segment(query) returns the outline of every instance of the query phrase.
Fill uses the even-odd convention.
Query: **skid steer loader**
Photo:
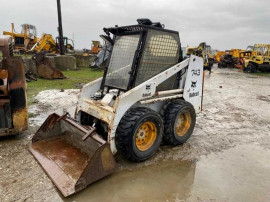
[[[183,61],[180,40],[178,32],[166,29],[159,23],[153,23],[147,19],[138,19],[138,25],[107,28],[103,29],[108,36],[113,35],[113,46],[112,53],[103,77],[87,84],[82,88],[74,119],[67,114],[60,116],[56,114],[51,114],[33,137],[32,142],[29,146],[30,151],[65,197],[81,190],[90,184],[114,172],[116,165],[113,155],[118,151],[129,160],[138,162],[147,160],[157,151],[161,143],[162,139],[169,144],[178,145],[187,141],[191,135],[195,126],[197,112],[202,110],[203,66],[203,58],[192,55]]]

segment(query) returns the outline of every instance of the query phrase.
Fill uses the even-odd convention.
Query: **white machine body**
[[[84,112],[98,119],[107,124],[108,131],[108,136],[107,140],[110,145],[111,150],[114,155],[117,151],[115,141],[116,130],[120,121],[124,115],[130,108],[139,106],[148,107],[159,113],[167,101],[174,99],[183,99],[192,104],[196,112],[200,112],[202,108],[203,86],[203,58],[192,55],[190,57],[153,77],[128,91],[117,94],[117,90],[111,90],[100,100],[96,100],[92,99],[99,90],[102,82],[102,77],[85,85],[82,89],[79,98],[79,102],[76,111],[75,117],[80,123],[81,117],[81,112]],[[157,91],[157,87],[163,82],[180,72],[182,73],[178,89],[175,89],[163,91]]]

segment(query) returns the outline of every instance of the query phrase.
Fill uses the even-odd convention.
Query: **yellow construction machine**
[[[224,55],[221,56],[219,62],[219,67],[231,67],[242,68],[244,63],[244,59],[249,57],[251,55],[251,51],[247,50],[237,49],[233,49],[229,50],[226,50]]]
[[[95,41],[93,40],[92,42],[90,54],[98,54],[101,49],[102,49],[102,45],[101,45],[100,41]]]
[[[56,40],[54,40],[51,34],[42,34],[42,36],[38,39],[37,43],[27,52],[37,53],[44,52],[55,54],[55,53],[59,53],[59,39],[57,36]],[[74,51],[74,45],[73,40],[70,39],[66,37],[63,37],[64,47],[64,52],[67,53],[73,53]]]
[[[215,60],[219,63],[220,63],[223,57],[226,53],[225,51],[217,51],[214,57],[215,57]]]
[[[3,35],[8,35],[12,37],[13,43],[13,50],[16,52],[24,52],[35,53],[44,52],[44,51],[48,53],[58,53],[59,51],[59,41],[58,37],[54,40],[51,34],[42,34],[40,38],[37,37],[37,33],[36,28],[34,25],[26,24],[21,25],[21,33],[16,33],[14,27],[14,23],[11,23],[11,32],[5,31],[4,30]],[[64,49],[66,53],[73,53],[74,51],[74,44],[72,40],[66,37],[63,37],[64,45]]]
[[[74,47],[74,41],[72,39],[68,39],[70,38],[64,36],[63,38],[64,52],[67,53],[73,53],[75,52]],[[56,50],[58,54],[59,52],[59,37],[56,37],[55,44],[56,42]]]
[[[154,23],[148,19],[138,19],[138,24],[119,27],[103,28],[107,36],[113,35],[111,56],[105,69],[103,77],[89,83],[82,88],[74,119],[67,114],[60,116],[56,114],[51,114],[33,137],[32,142],[29,146],[29,150],[65,197],[83,189],[88,185],[114,172],[116,165],[113,155],[118,151],[128,160],[138,162],[151,158],[158,149],[162,140],[171,145],[179,145],[185,143],[190,137],[193,132],[196,121],[196,112],[202,111],[203,63],[203,59],[190,54],[189,58],[183,59],[179,35],[177,31],[165,29],[161,23]]]
[[[20,133],[28,128],[28,113],[26,95],[26,87],[25,80],[24,65],[23,60],[19,57],[14,57],[12,47],[12,38],[9,36],[0,36],[0,51],[2,58],[0,72],[0,136],[12,135]]]
[[[186,51],[186,55],[188,56],[192,54],[203,58],[204,62],[204,70],[208,70],[211,74],[211,69],[213,65],[216,61],[211,51],[211,46],[206,44],[205,42],[201,42],[198,47],[187,47]]]
[[[30,50],[37,42],[38,41],[36,28],[34,25],[28,24],[22,24],[21,27],[21,33],[19,33],[15,32],[14,25],[14,23],[11,23],[11,32],[5,31],[4,30],[3,35],[8,35],[12,37],[13,43],[13,50],[16,52],[25,52],[26,50]]]
[[[245,59],[247,59],[252,55],[252,51],[248,50],[241,50],[239,53],[239,55],[237,59],[235,61],[234,66],[237,68],[243,69],[245,63]]]
[[[84,49],[84,56],[89,56],[87,55],[92,54],[96,55],[102,50],[102,46],[100,42],[101,41],[97,41],[93,40],[92,39],[91,50],[87,49]]]
[[[189,56],[192,54],[193,54],[194,50],[194,49],[197,47],[189,46],[187,47],[186,48],[186,54],[184,55]]]
[[[29,50],[29,52],[36,53],[42,52],[44,51],[50,53],[56,53],[56,43],[51,34],[42,34],[42,35],[38,40],[34,46]]]
[[[252,48],[251,55],[248,57],[247,57],[244,59],[243,70],[249,73],[253,73],[257,71],[263,71],[261,72],[269,71],[270,69],[270,44],[255,44]]]

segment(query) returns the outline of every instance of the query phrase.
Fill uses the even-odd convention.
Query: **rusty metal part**
[[[77,192],[83,189],[88,185],[114,172],[116,165],[113,155],[107,142],[100,137],[94,130],[92,127],[84,127],[71,118],[65,115],[62,117],[56,114],[51,114],[43,124],[34,136],[31,143],[28,148],[31,153],[36,159],[54,183],[64,196],[68,196]],[[90,134],[87,139],[84,137],[88,134]]]
[[[0,36],[0,50],[3,54],[2,68],[0,70],[0,136],[13,135],[25,130],[28,128],[28,113],[26,95],[26,87],[25,80],[24,65],[23,60],[19,57],[15,57],[9,52],[10,50],[9,46],[10,46],[9,40],[5,36],[4,39]]]
[[[37,73],[39,77],[47,79],[62,79],[66,78],[60,70],[58,70],[50,60],[47,56],[46,58],[46,53],[44,52],[40,52],[33,56],[32,59],[35,61],[36,65]]]
[[[25,74],[26,80],[27,82],[36,81],[37,81],[37,76],[34,74],[30,72],[32,71],[28,70],[27,70]]]
[[[8,71],[5,69],[0,69],[0,77],[1,81],[0,88],[0,95],[3,96],[8,96],[8,83],[7,85],[8,81],[7,83],[8,79]]]
[[[0,51],[3,55],[2,65],[0,71],[0,136],[13,135],[25,130],[28,128],[28,114],[26,96],[26,90],[24,68],[23,60],[19,57],[14,57],[12,47],[12,41],[10,36],[0,36]]]
[[[3,54],[3,59],[13,56],[12,40],[13,39],[9,36],[0,36],[0,50]]]
[[[96,130],[96,128],[91,128],[90,131],[81,139],[84,141],[93,134]]]

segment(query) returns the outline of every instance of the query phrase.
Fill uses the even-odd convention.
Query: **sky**
[[[256,43],[270,43],[270,5],[269,0],[167,0],[68,0],[61,0],[62,10],[62,16],[64,36],[74,39],[75,49],[81,49],[86,48],[90,49],[91,45],[91,40],[101,40],[98,35],[103,34],[103,27],[110,27],[137,24],[136,18],[148,18],[155,22],[160,22],[165,25],[165,28],[178,31],[179,33],[182,46],[197,46],[201,42],[205,42],[210,45],[214,49],[224,50],[234,48],[238,48],[245,49],[248,45],[252,45]],[[18,0],[6,1],[2,0],[0,6],[0,33],[11,30],[11,23],[15,23],[15,30],[19,33],[21,24],[26,23],[35,25],[39,36],[43,33],[52,34],[55,38],[58,34],[57,29],[58,24],[56,0]]]

